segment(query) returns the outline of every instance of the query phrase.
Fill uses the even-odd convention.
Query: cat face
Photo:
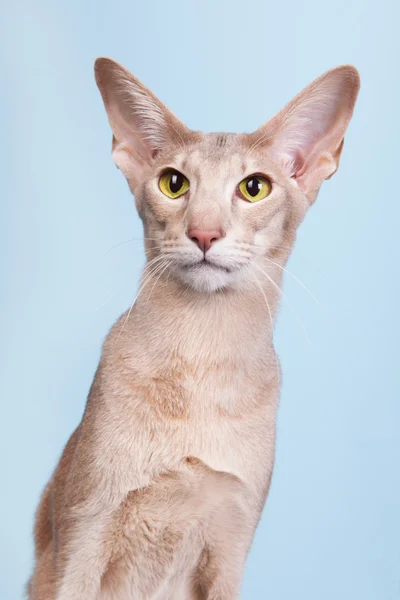
[[[123,67],[108,59],[97,59],[95,69],[96,77],[108,114],[113,133],[113,158],[126,177],[136,200],[137,207],[144,224],[146,253],[159,274],[167,270],[183,284],[199,291],[211,293],[224,288],[243,288],[265,268],[265,259],[270,261],[281,252],[287,254],[294,241],[296,229],[308,207],[315,199],[322,181],[332,175],[337,169],[345,131],[351,117],[359,86],[358,72],[349,66],[333,69],[312,83],[275,117],[252,134],[206,134],[190,131],[147,89]]]
[[[304,197],[265,152],[252,151],[249,136],[229,134],[196,134],[191,140],[189,135],[183,145],[168,153],[160,153],[147,177],[135,187],[138,208],[145,225],[146,247],[150,258],[163,257],[168,261],[168,269],[185,284],[197,290],[211,292],[221,288],[246,286],[257,259],[270,254],[282,246],[290,243],[295,227],[308,205]]]

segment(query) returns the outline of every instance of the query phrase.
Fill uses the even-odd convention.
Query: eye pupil
[[[170,191],[175,194],[179,192],[183,185],[184,181],[183,175],[177,172],[171,174],[169,184]]]
[[[253,197],[256,197],[262,188],[262,184],[258,179],[253,177],[254,178],[249,179],[246,184],[246,189],[249,195]]]

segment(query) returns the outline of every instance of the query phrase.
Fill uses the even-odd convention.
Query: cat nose
[[[188,234],[187,234],[190,239],[197,244],[201,251],[205,253],[209,250],[213,242],[223,237],[223,234],[221,230],[207,230],[193,229],[189,229]]]

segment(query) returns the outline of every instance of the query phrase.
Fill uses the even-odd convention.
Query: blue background
[[[277,461],[270,495],[249,558],[242,590],[243,600],[390,600],[400,597],[400,462],[398,348],[400,330],[398,280],[399,233],[398,218],[399,63],[398,2],[358,0],[268,2],[260,0],[183,2],[26,1],[3,4],[0,29],[2,50],[1,87],[0,272],[1,278],[1,391],[0,598],[6,600],[18,599],[31,570],[33,513],[40,494],[71,431],[79,421],[104,338],[111,324],[131,302],[144,259],[140,225],[127,185],[110,160],[110,130],[92,72],[93,59],[102,54],[122,62],[193,129],[250,131],[266,120],[320,73],[341,63],[353,63],[361,72],[362,88],[337,175],[323,186],[318,200],[303,223],[289,269],[311,289],[324,308],[319,308],[292,277],[286,277],[285,291],[307,329],[310,344],[288,306],[282,306],[275,339],[283,367],[283,389],[278,425]]]

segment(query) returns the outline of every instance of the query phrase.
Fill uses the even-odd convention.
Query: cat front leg
[[[110,558],[111,550],[107,541],[111,534],[112,511],[108,509],[91,516],[88,515],[75,521],[71,538],[66,548],[67,555],[64,560],[65,566],[62,578],[56,594],[56,600],[76,600],[80,599],[95,600],[99,596],[101,585],[102,574],[106,568]]]
[[[232,503],[231,507],[227,502],[223,507],[222,511],[215,515],[207,536],[206,545],[201,558],[197,573],[195,590],[198,598],[202,600],[233,600],[239,597],[241,582],[246,559],[254,533],[258,516],[255,518],[254,510],[244,510]]]
[[[198,578],[195,598],[201,600],[233,600],[239,597],[241,581],[248,549],[247,548],[233,548],[229,543],[224,547],[222,546],[205,549],[204,564],[198,574]]]
[[[148,432],[141,424],[139,417],[134,421],[124,418],[123,406],[116,406],[117,401],[110,397],[107,404],[98,402],[94,413],[89,401],[83,421],[79,440],[71,463],[67,480],[63,484],[63,501],[58,508],[58,535],[56,591],[55,600],[97,600],[101,594],[102,578],[111,559],[115,537],[115,518],[119,508],[129,493],[147,486],[160,467],[158,463],[149,463],[148,454],[151,450],[151,440]],[[157,438],[158,446],[162,446],[162,433]]]

